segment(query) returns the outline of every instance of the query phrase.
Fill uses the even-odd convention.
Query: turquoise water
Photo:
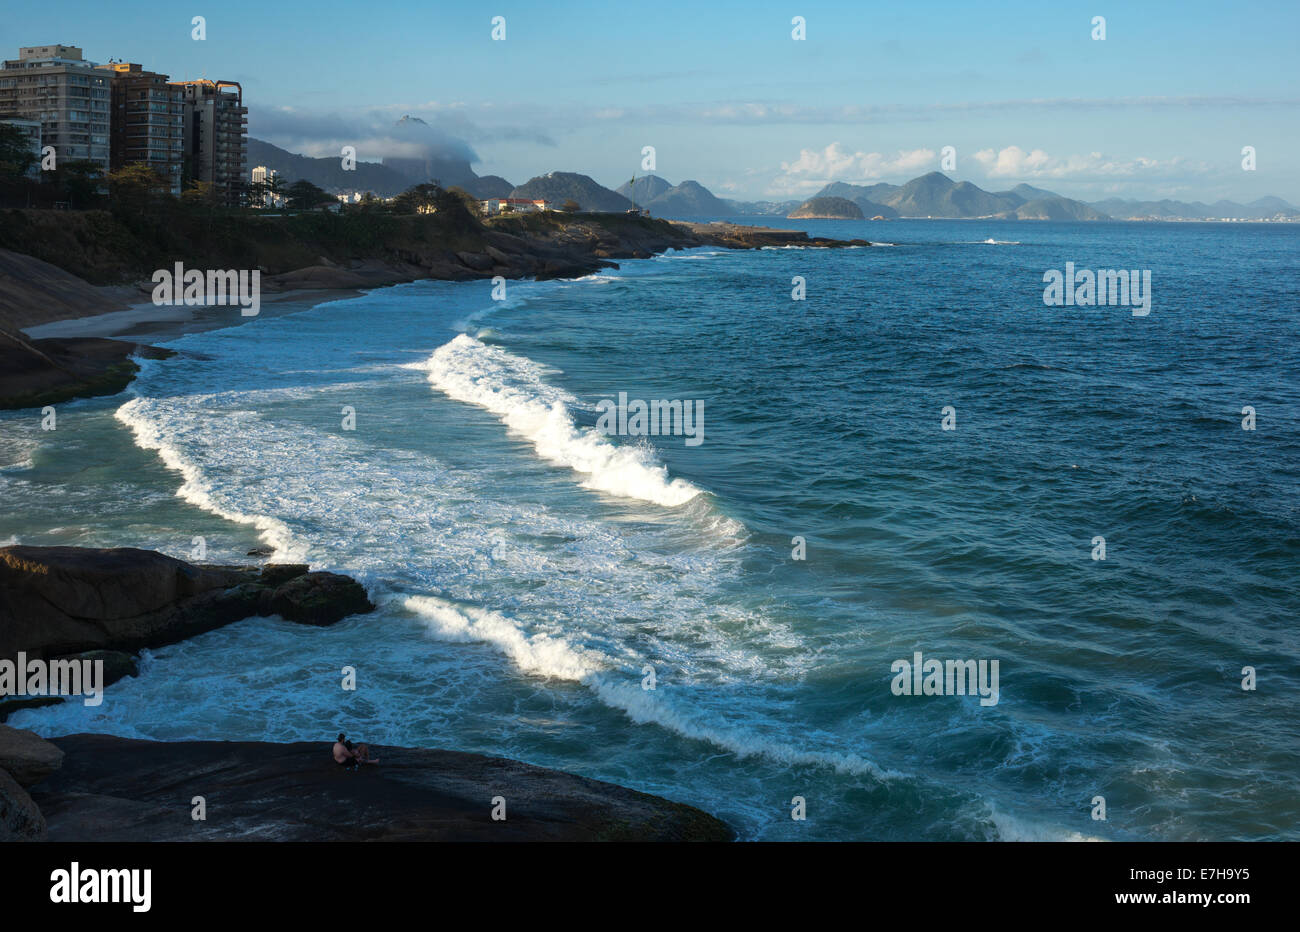
[[[326,740],[341,729],[373,743],[449,747],[509,756],[632,786],[710,809],[751,839],[1300,838],[1300,634],[1300,347],[1300,229],[1285,225],[902,222],[806,222],[807,230],[897,243],[873,249],[679,252],[573,282],[509,283],[506,302],[492,302],[489,283],[417,283],[172,341],[180,357],[150,363],[126,395],[60,406],[57,431],[43,433],[34,411],[0,414],[0,541],[152,547],[187,559],[202,536],[208,562],[244,562],[255,545],[362,578],[381,610],[321,631],[257,618],[149,654],[142,677],[113,685],[99,709],[74,704],[17,714],[9,723],[51,734],[94,730],[162,739]],[[1126,307],[1044,307],[1042,273],[1070,261],[1079,267],[1152,269],[1152,313],[1135,318]],[[982,706],[977,696],[894,696],[890,664],[918,651],[931,658],[999,660],[1000,701]],[[599,400],[627,397],[704,402],[703,441],[596,434]],[[340,689],[344,665],[357,668],[357,691]],[[793,796],[806,798],[807,821],[789,818]],[[791,301],[792,277],[806,278],[807,300]],[[1258,689],[1240,689],[1246,665],[1257,668]],[[1241,429],[1244,405],[1256,408],[1256,430]],[[1089,815],[1097,795],[1106,797],[1107,821]],[[956,409],[956,430],[941,430],[944,406]],[[1095,536],[1106,538],[1106,560],[1092,559]]]

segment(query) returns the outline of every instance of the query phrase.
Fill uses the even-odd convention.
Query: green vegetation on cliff
[[[356,259],[396,259],[402,252],[436,244],[448,249],[473,249],[481,245],[483,227],[453,195],[437,213],[398,214],[377,209],[356,209],[343,212],[309,211],[279,215],[247,210],[227,210],[160,198],[137,204],[116,203],[106,210],[64,211],[14,209],[0,211],[0,247],[39,258],[95,284],[119,284],[146,278],[156,269],[169,268],[178,260],[197,268],[260,268],[270,275],[318,264],[322,257],[341,263]]]
[[[788,215],[790,219],[842,219],[859,220],[864,218],[861,208],[854,202],[844,198],[836,197],[816,197],[805,202]]]

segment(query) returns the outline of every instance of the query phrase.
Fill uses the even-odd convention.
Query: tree
[[[560,208],[561,211],[572,213],[580,210],[580,204],[571,198],[564,201]]]
[[[107,175],[110,196],[116,201],[138,204],[143,203],[154,197],[170,193],[170,184],[166,178],[149,166],[135,162]]]
[[[260,202],[257,198],[257,184],[250,181],[246,182],[241,180],[232,183],[231,188],[235,203],[238,207],[260,206]]]
[[[182,203],[190,206],[211,205],[216,202],[215,186],[210,182],[193,179],[188,186],[182,191],[181,198]]]
[[[247,199],[247,206],[258,208],[262,208],[266,206],[268,202],[268,195],[267,191],[268,185],[266,181],[258,181],[254,180],[249,182],[245,188]]]
[[[20,130],[10,124],[0,122],[0,177],[15,179],[23,179],[30,168],[37,160],[37,155],[32,151],[30,139]]]
[[[98,163],[87,160],[78,160],[60,164],[54,173],[56,185],[59,190],[75,209],[87,207],[98,197],[103,181],[103,169]]]
[[[392,206],[393,211],[399,213],[411,213],[426,214],[438,212],[439,207],[445,204],[449,193],[436,184],[432,183],[424,183],[412,187],[393,199]]]
[[[337,198],[307,180],[298,180],[289,185],[285,191],[287,206],[293,209],[310,210],[336,203]]]
[[[461,187],[457,186],[453,186],[447,189],[447,193],[453,196],[462,203],[469,212],[474,215],[478,215],[482,211],[480,200]]]

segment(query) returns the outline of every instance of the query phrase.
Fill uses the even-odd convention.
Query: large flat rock
[[[329,739],[318,743],[275,744],[248,742],[152,742],[97,735],[74,735],[51,740],[68,754],[63,767],[31,793],[46,818],[51,841],[568,841],[635,840],[644,841],[731,840],[734,834],[723,822],[697,809],[618,786],[508,760],[452,751],[371,746],[382,762],[349,772],[332,763]],[[192,820],[193,799],[200,795],[206,800],[206,821]],[[506,820],[491,819],[494,796],[506,800]]]
[[[97,650],[129,651],[166,645],[250,616],[278,614],[289,620],[321,626],[333,624],[345,616],[374,610],[362,586],[344,575],[310,571],[306,565],[271,564],[261,568],[198,566],[152,551],[129,548],[38,547],[18,545],[0,548],[0,660],[16,657],[19,651],[39,660]]]

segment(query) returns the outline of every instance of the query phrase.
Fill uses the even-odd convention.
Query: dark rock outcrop
[[[30,731],[0,725],[0,770],[7,772],[20,786],[29,787],[36,785],[59,769],[64,758],[64,752],[54,745]]]
[[[329,743],[152,742],[97,735],[76,735],[53,739],[68,754],[64,767],[31,793],[48,822],[51,841],[512,841],[729,841],[735,836],[725,823],[697,809],[615,785],[508,760],[443,750],[371,747],[382,762],[347,771],[332,762]],[[206,820],[192,820],[192,799],[205,797]],[[506,820],[492,820],[493,798],[504,797]]]
[[[130,357],[166,358],[172,355],[171,351],[125,341],[95,338],[62,338],[30,339],[10,328],[0,326],[0,409],[16,409],[57,404],[75,398],[118,394],[127,386],[140,368]]]
[[[485,253],[474,253],[461,251],[456,254],[458,258],[464,265],[473,270],[482,272],[492,269],[496,263],[493,258]]]
[[[0,248],[0,319],[8,327],[23,328],[53,320],[126,310],[138,298],[129,286],[96,286],[56,265],[22,252]],[[21,248],[29,244],[32,238],[28,230],[22,227],[14,238],[20,241],[13,244]],[[51,253],[59,250],[52,243]]]
[[[106,687],[124,678],[137,676],[139,671],[138,658],[133,654],[125,651],[109,650],[91,650],[52,659],[59,660],[70,660],[78,662],[101,663],[103,671],[102,686]]]
[[[0,843],[26,841],[41,841],[47,838],[47,827],[43,815],[28,793],[23,788],[7,771],[0,769]]]
[[[691,231],[697,238],[697,244],[733,249],[753,249],[794,246],[826,248],[864,247],[872,245],[869,241],[860,239],[844,240],[811,236],[805,232],[744,225],[721,221],[706,222],[679,222],[675,224]]]
[[[139,661],[137,656],[129,652],[110,650],[92,650],[75,654],[46,658],[54,662],[71,661],[81,663],[102,663],[102,677],[97,685],[102,689],[125,678],[137,676],[139,671]],[[67,697],[57,695],[16,698],[0,698],[0,723],[4,723],[9,716],[21,710],[60,704]]]
[[[307,572],[278,585],[272,590],[259,598],[259,611],[263,614],[277,614],[289,620],[316,626],[330,626],[348,615],[365,613],[374,610],[363,587],[348,577],[328,572]]]
[[[0,659],[13,658],[21,651],[33,659],[47,659],[96,650],[132,651],[169,644],[250,616],[278,614],[288,620],[317,625],[331,624],[348,615],[373,610],[362,586],[344,575],[309,571],[305,565],[270,564],[262,568],[198,566],[155,552],[129,548],[101,549],[17,546],[0,548]]]

